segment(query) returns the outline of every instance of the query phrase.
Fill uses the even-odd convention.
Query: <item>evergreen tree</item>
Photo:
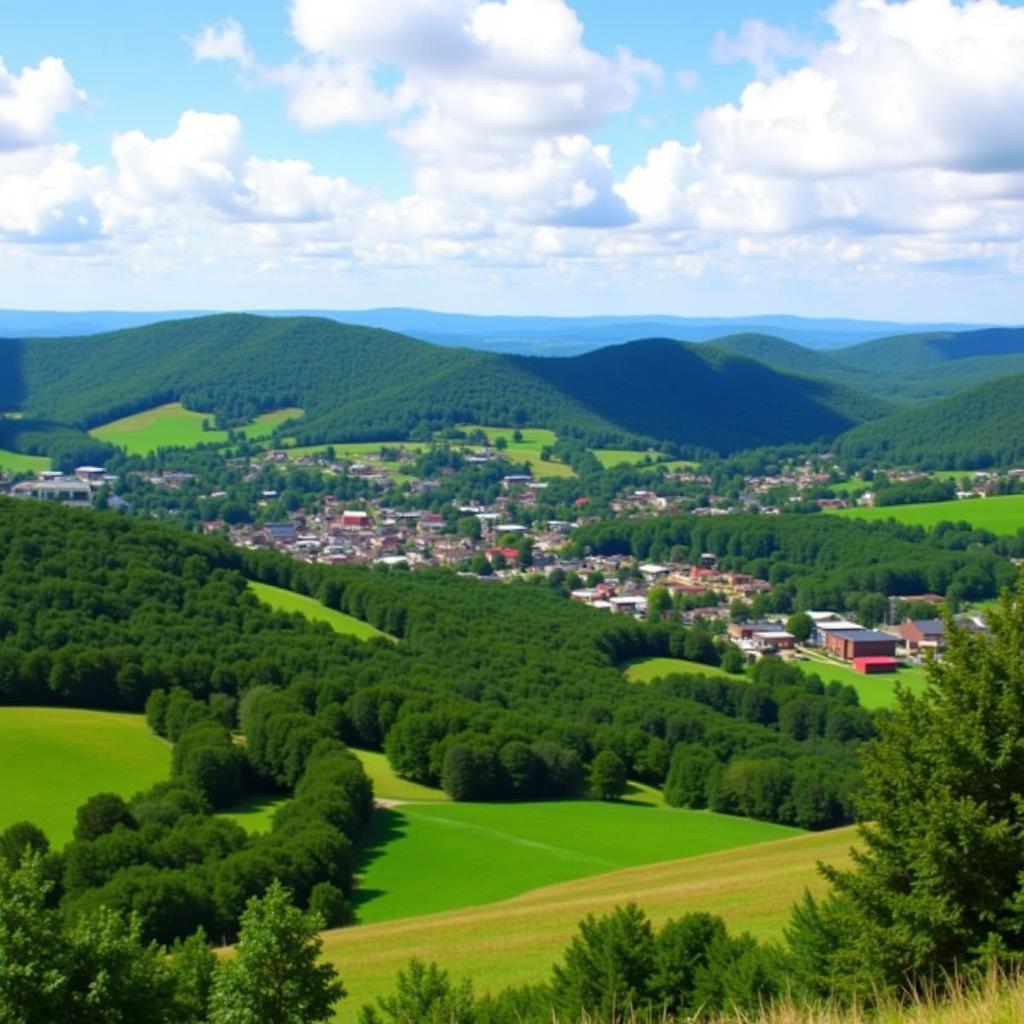
[[[897,711],[882,724],[880,737],[865,751],[863,792],[859,802],[861,843],[851,870],[826,869],[837,894],[821,908],[803,907],[792,928],[797,958],[822,960],[823,940],[837,968],[862,995],[880,986],[925,986],[994,959],[1024,953],[1024,581],[1014,595],[1005,592],[999,609],[990,616],[991,637],[949,627],[945,659],[929,664],[929,688],[919,697],[901,691]],[[820,917],[820,928],[808,927],[811,916]]]

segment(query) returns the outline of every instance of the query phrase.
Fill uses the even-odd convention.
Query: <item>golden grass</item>
[[[454,979],[471,978],[478,994],[545,979],[586,914],[608,914],[614,907],[632,901],[643,907],[656,924],[690,911],[705,910],[722,915],[732,929],[748,931],[760,938],[779,938],[791,908],[807,888],[821,894],[826,888],[815,867],[819,860],[845,865],[854,829],[840,829],[745,847],[731,851],[623,870],[536,890],[510,900],[461,910],[325,932],[324,955],[337,966],[350,995],[340,1006],[338,1020],[354,1021],[360,1006],[393,989],[395,975],[413,957],[438,963],[450,971]]]

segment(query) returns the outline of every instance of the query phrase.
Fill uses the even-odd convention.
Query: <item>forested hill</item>
[[[845,456],[868,464],[903,465],[954,469],[983,468],[994,465],[1005,466],[1024,461],[1024,375],[1015,375],[1001,380],[989,382],[921,407],[901,411],[871,423],[865,423],[840,437],[834,449]]]
[[[875,401],[837,386],[783,373],[752,360],[703,346],[664,340],[633,342],[570,359],[517,357],[435,346],[386,331],[347,326],[320,319],[225,315],[170,322],[84,338],[38,339],[0,342],[0,409],[18,410],[30,417],[86,428],[166,401],[182,401],[187,407],[216,415],[225,424],[240,423],[258,413],[294,404],[307,412],[288,432],[307,442],[392,438],[461,421],[544,427],[594,441],[668,441],[698,449],[726,452],[759,445],[831,438],[868,417],[885,412]]]
[[[884,397],[901,397],[911,399],[927,399],[947,396],[978,384],[1013,374],[1024,373],[1024,328],[996,328],[954,333],[916,334],[882,338],[830,353],[826,358],[851,375],[838,378],[852,384],[866,374],[875,380],[875,394]]]

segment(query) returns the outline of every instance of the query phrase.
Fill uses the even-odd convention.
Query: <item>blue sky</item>
[[[34,3],[6,0],[0,56],[0,306],[47,308],[348,308],[404,304],[474,312],[740,314],[774,312],[895,318],[1023,321],[1020,275],[1024,269],[1024,9],[1019,2],[931,0],[699,4],[690,0],[267,0],[236,6],[189,0],[167,5],[108,2],[102,9],[63,0]]]

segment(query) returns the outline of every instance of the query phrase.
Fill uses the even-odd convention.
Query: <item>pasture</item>
[[[722,914],[732,930],[748,930],[760,939],[779,938],[791,908],[807,888],[820,896],[827,888],[816,867],[819,860],[838,865],[849,863],[848,848],[854,840],[853,828],[809,834],[729,850],[617,871],[537,889],[498,903],[326,932],[324,955],[337,966],[350,996],[339,1005],[339,1021],[356,1021],[360,1005],[393,990],[396,972],[412,957],[436,961],[451,971],[454,979],[472,978],[478,994],[544,979],[587,913],[604,914],[630,901],[638,902],[658,925],[692,910]],[[505,866],[510,855],[494,865],[495,874]],[[567,822],[561,835],[571,835],[573,822]],[[658,811],[632,810],[638,817]],[[419,872],[425,865],[413,864],[410,870]]]
[[[27,473],[37,474],[50,469],[52,464],[48,457],[42,456],[29,455],[0,448],[0,470],[5,470],[12,474]]]
[[[100,792],[114,792],[127,797],[168,777],[170,769],[171,745],[151,733],[141,715],[56,708],[10,707],[0,709],[0,777],[4,782],[0,803],[0,830],[19,820],[31,820],[42,828],[56,848],[72,838],[76,809],[88,798]]]
[[[922,526],[930,528],[943,521],[958,522],[964,521],[975,527],[986,529],[997,535],[1013,535],[1024,526],[1024,495],[1011,495],[940,502],[885,507],[842,509],[828,514],[872,520],[884,520],[892,518],[901,523]]]
[[[409,803],[376,811],[360,853],[355,901],[360,921],[371,923],[461,908],[506,899],[538,887],[646,863],[697,855],[800,834],[798,830],[750,819],[636,803],[580,800],[519,803]]]
[[[325,606],[313,598],[269,585],[250,581],[249,586],[259,600],[277,610],[289,613],[297,613],[312,621],[325,622],[336,632],[363,640],[386,636],[382,632],[365,622]]]
[[[743,679],[742,675],[731,674],[716,666],[711,666],[683,659],[664,657],[653,657],[635,660],[624,667],[627,681],[638,683],[648,683],[658,678],[662,678],[675,674],[697,674],[735,679]]]
[[[240,429],[248,440],[263,440],[269,438],[279,426],[288,421],[303,416],[304,410],[300,407],[286,407],[260,415]]]

